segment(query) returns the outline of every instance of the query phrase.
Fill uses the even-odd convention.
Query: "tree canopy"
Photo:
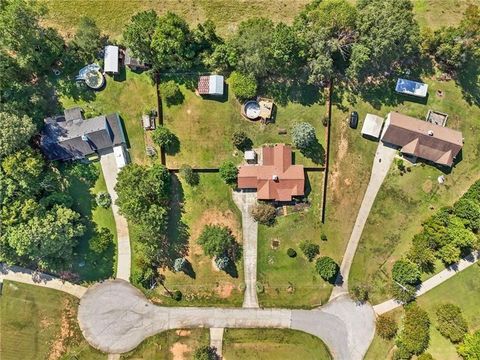
[[[152,10],[140,12],[132,16],[130,23],[125,28],[123,34],[123,38],[127,47],[131,50],[134,55],[144,62],[151,64],[154,62],[155,55],[152,48],[152,41],[157,26],[158,18],[156,12]]]
[[[78,29],[73,39],[73,45],[75,46],[77,53],[84,61],[89,62],[93,62],[97,56],[102,46],[102,42],[101,33],[95,22],[92,18],[86,17],[80,17]]]
[[[36,127],[30,118],[26,116],[21,117],[16,115],[3,112],[0,112],[0,159],[15,152],[15,151],[25,147],[36,131]]]

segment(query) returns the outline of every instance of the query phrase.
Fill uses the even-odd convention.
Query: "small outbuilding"
[[[247,150],[246,152],[245,150],[244,157],[245,161],[250,164],[256,163],[257,157],[257,155],[255,151],[253,150]]]
[[[146,64],[139,59],[134,57],[130,49],[127,48],[125,51],[124,58],[124,62],[125,66],[126,66],[133,70],[143,70],[148,69],[151,67],[147,64]]]
[[[224,77],[221,75],[210,75],[206,76],[200,76],[198,83],[198,93],[201,95],[207,95],[222,96],[224,93]]]
[[[366,137],[377,139],[379,138],[381,133],[384,120],[382,117],[375,115],[371,114],[367,114],[363,123],[363,125],[361,130],[361,134]]]
[[[402,94],[414,96],[422,98],[426,98],[428,91],[428,84],[418,82],[406,79],[398,78],[396,86],[395,91]]]
[[[148,114],[144,114],[143,116],[142,114],[142,122],[144,130],[154,130],[155,128],[155,117]]]
[[[118,74],[119,72],[119,47],[117,46],[109,45],[105,47],[104,54],[104,72],[107,73],[114,74]]]

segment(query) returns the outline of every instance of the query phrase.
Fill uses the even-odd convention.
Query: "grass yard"
[[[100,91],[92,93],[94,95],[92,100],[81,100],[70,98],[64,98],[60,99],[64,108],[79,106],[85,110],[86,116],[90,116],[105,115],[111,113],[118,112],[124,124],[125,133],[129,147],[130,156],[135,163],[143,163],[147,162],[145,148],[144,131],[141,122],[141,114],[156,108],[156,94],[155,87],[146,73],[138,74],[127,69],[125,73],[120,74],[119,80],[114,80],[114,77],[106,76],[106,85],[104,89]]]
[[[78,299],[72,296],[59,291],[39,287],[5,280],[3,286],[0,298],[0,357],[4,360],[62,359],[83,359],[87,360],[105,359],[106,355],[101,353],[90,347],[84,339],[76,322]]]
[[[226,329],[224,336],[223,354],[226,359],[233,360],[248,360],[252,359],[263,360],[272,360],[281,359],[298,360],[309,359],[322,360],[333,359],[326,345],[318,338],[312,335],[299,331],[283,329]]]
[[[244,119],[240,113],[240,103],[236,100],[231,91],[227,91],[226,97],[219,100],[203,98],[196,96],[190,85],[183,85],[181,89],[183,96],[183,102],[177,105],[163,106],[165,125],[177,135],[180,141],[180,151],[173,156],[167,156],[167,164],[171,167],[178,167],[183,164],[199,167],[219,167],[223,161],[229,159],[238,163],[243,160],[241,152],[235,150],[231,140],[233,132],[239,130],[246,132],[255,147],[270,143],[291,143],[291,135],[278,135],[279,129],[285,129],[289,132],[294,123],[298,121],[307,121],[317,128],[317,140],[324,145],[324,130],[321,121],[325,114],[325,106],[318,103],[303,105],[299,103],[289,103],[284,106],[277,103],[277,115],[274,123],[266,125]],[[313,162],[297,152],[295,162],[311,166],[316,166]],[[174,80],[196,86],[197,76]]]
[[[413,0],[414,11],[418,22],[421,27],[429,26],[433,29],[436,29],[442,26],[454,26],[459,23],[465,10],[469,4],[478,4],[478,1],[474,0]]]
[[[57,29],[65,36],[69,37],[73,36],[81,16],[89,16],[95,20],[100,29],[113,38],[119,38],[125,25],[135,13],[146,10],[153,9],[160,15],[172,11],[182,16],[192,25],[209,20],[214,21],[220,34],[226,36],[234,32],[239,23],[243,20],[256,16],[266,16],[275,21],[284,21],[291,22],[295,16],[310,0],[276,0],[272,1],[264,0],[252,0],[239,2],[232,0],[186,0],[181,1],[169,0],[152,1],[128,0],[117,1],[113,0],[75,0],[75,2],[66,2],[62,0],[43,0],[49,11],[46,23]]]
[[[320,256],[327,255],[332,257],[337,261],[341,260],[342,252],[337,248],[339,244],[332,241],[321,241],[320,236],[322,229],[320,221],[321,209],[321,187],[323,175],[318,173],[309,173],[308,176],[312,190],[309,196],[312,205],[308,210],[300,212],[293,212],[285,216],[277,217],[277,223],[271,227],[259,225],[257,275],[257,279],[264,285],[264,292],[258,295],[260,305],[267,307],[297,307],[308,308],[325,303],[328,299],[332,286],[323,280],[315,271],[315,262],[309,262],[298,247],[302,241],[309,240],[320,245]],[[297,254],[296,258],[291,258],[287,255],[287,251],[290,247],[296,250]],[[273,245],[274,240],[279,242],[279,246]]]
[[[188,226],[188,259],[193,268],[186,274],[182,272],[177,273],[167,270],[163,272],[166,278],[165,285],[169,290],[180,290],[183,294],[183,301],[177,302],[164,295],[163,288],[159,287],[152,300],[165,304],[194,306],[198,305],[241,306],[243,299],[243,291],[240,286],[243,282],[243,273],[242,258],[236,264],[236,273],[229,274],[215,269],[210,258],[204,255],[203,250],[196,242],[204,226],[208,224],[216,224],[228,226],[232,231],[238,242],[242,242],[240,213],[233,202],[231,195],[231,189],[223,183],[218,174],[201,174],[200,183],[197,187],[191,187],[182,181],[176,192],[180,192],[180,202],[184,204],[183,222]]]
[[[412,236],[421,230],[421,223],[442,206],[453,204],[469,187],[478,177],[480,166],[480,147],[478,141],[480,134],[480,108],[468,104],[462,97],[461,91],[452,81],[446,82],[425,79],[429,86],[430,95],[426,105],[406,101],[382,107],[377,110],[373,109],[375,114],[386,115],[394,106],[398,111],[422,119],[430,108],[450,114],[446,126],[463,131],[465,141],[461,160],[446,177],[446,182],[442,186],[437,183],[437,177],[443,174],[439,169],[429,165],[420,165],[411,167],[411,171],[401,177],[394,164],[377,197],[364,230],[350,273],[350,285],[360,282],[372,284],[371,301],[377,303],[389,298],[387,287],[391,265],[408,250]],[[443,98],[436,95],[436,89],[444,90]],[[436,270],[441,270],[441,263]],[[365,115],[360,113],[360,119]]]
[[[73,208],[82,215],[86,227],[86,231],[75,251],[75,258],[73,264],[74,271],[80,275],[80,279],[84,281],[92,281],[106,279],[114,276],[116,267],[116,228],[111,207],[106,209],[96,205],[95,199],[95,195],[100,192],[107,192],[106,186],[102,171],[99,162],[92,163],[99,172],[99,176],[95,183],[94,187],[90,188],[83,182],[73,176],[69,178],[70,186],[68,190],[74,201]],[[89,249],[89,242],[94,234],[94,229],[96,225],[99,229],[103,227],[109,229],[114,237],[114,243],[102,254],[97,254]]]
[[[140,359],[145,360],[156,360],[160,359],[165,360],[190,359],[193,351],[197,348],[201,346],[209,345],[209,329],[186,329],[184,330],[170,330],[153,336],[143,341],[137,348],[130,352],[121,355],[121,359],[125,359],[136,360]]]
[[[478,295],[480,291],[480,266],[476,264],[459,273],[452,278],[418,298],[417,302],[420,307],[428,312],[431,323],[430,330],[430,344],[427,350],[436,360],[460,360],[454,345],[447,339],[442,336],[436,328],[437,325],[435,312],[438,305],[448,303],[452,303],[460,307],[464,316],[467,320],[470,332],[480,329],[480,316],[478,309],[480,306],[480,298]],[[376,335],[366,355],[365,360],[388,359],[392,359],[394,342],[393,340],[388,341],[383,339]],[[404,310],[400,308],[388,313],[396,319],[400,325]]]

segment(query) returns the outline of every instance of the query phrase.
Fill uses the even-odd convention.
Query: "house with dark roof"
[[[238,179],[238,189],[253,189],[257,190],[257,198],[260,200],[287,201],[292,201],[294,197],[304,196],[305,180],[304,169],[302,165],[292,165],[292,151],[290,146],[283,144],[277,144],[273,146],[263,146],[259,160],[259,164],[250,164],[244,165],[239,168]]]
[[[381,141],[400,147],[401,152],[408,155],[428,160],[440,165],[451,167],[456,157],[463,146],[463,134],[459,131],[455,130],[432,123],[411,117],[396,112],[392,112],[388,114],[385,124],[386,129],[383,134]]]
[[[44,119],[45,125],[41,134],[40,143],[40,147],[45,156],[51,160],[72,160],[84,158],[95,154],[101,151],[113,151],[116,146],[124,147],[126,143],[125,137],[121,122],[118,113],[103,115],[88,119],[84,119],[82,109],[77,107],[65,110],[64,115]]]

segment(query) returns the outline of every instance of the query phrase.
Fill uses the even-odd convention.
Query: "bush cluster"
[[[111,203],[111,196],[106,192],[99,192],[96,196],[95,201],[96,199],[96,204],[101,207],[106,208],[110,207]]]
[[[182,165],[179,171],[181,177],[191,186],[195,186],[199,184],[200,178],[198,173],[193,171],[192,167],[186,164]]]
[[[410,354],[409,358],[413,355],[418,355],[424,352],[428,348],[429,342],[429,333],[430,321],[427,312],[422,309],[416,304],[411,304],[405,307],[405,315],[402,329],[397,337],[396,344],[401,353]]]
[[[230,264],[240,258],[241,254],[241,248],[229,228],[225,226],[215,225],[206,225],[203,230],[197,241],[202,247],[206,255],[214,257],[216,266],[221,270],[226,270]]]
[[[235,186],[237,181],[238,169],[234,163],[230,161],[226,161],[220,166],[219,170],[220,176],[224,181],[227,184],[231,186]]]
[[[296,257],[297,256],[297,252],[292,248],[288,248],[287,251],[287,255],[292,258]]]
[[[338,266],[333,259],[327,256],[324,256],[317,259],[316,264],[316,269],[318,274],[325,280],[331,282],[334,280],[338,272]]]
[[[394,319],[388,315],[383,314],[385,315],[381,315],[377,318],[376,325],[376,330],[379,336],[385,339],[391,339],[396,335],[398,328],[398,326]]]
[[[257,89],[257,83],[255,77],[251,75],[246,75],[236,71],[231,73],[229,80],[232,90],[236,97],[241,100],[244,100],[255,97]]]
[[[309,262],[313,261],[316,256],[320,254],[320,248],[318,244],[315,244],[308,240],[301,243],[300,244],[300,249],[308,260]]]
[[[436,309],[437,327],[440,333],[454,343],[460,342],[468,331],[468,327],[465,319],[462,314],[461,309],[457,306],[453,304],[445,304],[440,306]]]
[[[276,211],[275,207],[269,204],[261,203],[260,203],[255,206],[251,209],[251,214],[255,221],[263,225],[265,225],[270,226],[274,224],[276,219]]]

